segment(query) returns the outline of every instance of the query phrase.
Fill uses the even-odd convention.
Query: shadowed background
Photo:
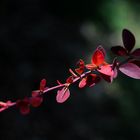
[[[45,0],[2,0],[0,3],[0,97],[1,101],[22,99],[26,96],[30,96],[32,90],[37,89],[42,78],[46,78],[48,86],[52,86],[56,84],[56,80],[58,79],[64,82],[69,75],[68,68],[74,68],[77,61],[81,58],[85,60],[88,63],[93,52],[99,44],[103,45],[107,52],[107,61],[110,62],[113,56],[109,51],[111,46],[119,44],[122,44],[121,35],[122,28],[127,28],[135,34],[137,43],[136,47],[140,47],[140,19],[139,15],[140,3],[138,0],[133,0],[133,2],[129,0],[102,0],[98,1],[90,0],[61,0],[57,1]],[[118,78],[111,84],[109,84],[104,81],[92,88],[88,88],[80,89],[75,85],[71,87],[71,96],[69,100],[62,104],[57,104],[55,98],[57,92],[51,92],[45,95],[43,104],[38,108],[32,109],[30,114],[26,116],[22,116],[17,108],[12,108],[0,114],[0,140],[49,140],[104,140],[136,140],[140,139],[140,81],[132,79],[120,74]]]

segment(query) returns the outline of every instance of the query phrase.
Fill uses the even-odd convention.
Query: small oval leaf
[[[46,85],[46,79],[42,79],[40,83],[40,90],[43,91]]]
[[[63,87],[65,88],[62,88],[62,90],[58,90],[57,93],[56,100],[58,103],[62,103],[66,101],[70,96],[70,92],[68,88],[67,87]]]
[[[91,63],[97,66],[101,65],[104,61],[105,57],[105,55],[101,50],[97,48],[95,52],[93,54],[92,58]]]
[[[139,67],[136,65],[132,63],[128,63],[121,65],[119,68],[120,71],[124,74],[132,78],[136,79],[140,79],[140,67]]]
[[[135,38],[133,34],[127,29],[124,29],[122,33],[122,37],[124,46],[128,51],[129,52],[132,50],[135,44]]]
[[[30,103],[33,107],[37,107],[40,106],[43,101],[43,98],[41,97],[33,97],[30,99]]]
[[[83,78],[79,83],[79,88],[82,88],[86,86],[87,82],[86,83],[87,78]]]

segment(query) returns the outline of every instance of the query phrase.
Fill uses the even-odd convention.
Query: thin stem
[[[50,91],[52,91],[56,89],[58,89],[64,87],[68,85],[68,83],[63,83],[65,84],[62,84],[48,88],[46,86],[46,89],[40,94],[38,96],[42,95]],[[6,105],[6,106],[0,108],[0,112],[4,111],[5,110],[16,105],[18,103],[16,102],[11,102],[11,103]],[[72,84],[76,82],[82,78],[86,76],[90,73],[92,72],[90,71],[88,71],[84,73],[79,77],[77,77],[74,79]],[[31,98],[31,97],[30,96],[30,98]],[[5,102],[5,104],[6,104],[6,103]]]

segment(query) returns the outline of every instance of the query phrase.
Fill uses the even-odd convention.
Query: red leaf
[[[97,49],[93,54],[91,62],[93,63],[91,64],[95,64],[97,66],[101,65],[104,61],[105,57],[104,53],[99,49]]]
[[[40,95],[40,90],[36,90],[32,91],[32,97],[35,97]]]
[[[19,100],[17,101],[17,105],[20,109],[21,114],[25,115],[29,113],[30,111],[30,106],[29,99],[27,98],[22,99],[24,100]]]
[[[40,106],[43,101],[43,98],[41,97],[33,97],[30,99],[30,103],[33,107],[37,107]]]
[[[21,114],[26,115],[30,113],[30,107],[28,106],[24,106],[20,107],[20,110]]]
[[[132,50],[135,44],[135,38],[133,34],[127,29],[124,29],[122,33],[122,37],[124,46],[127,50],[129,52]]]
[[[83,69],[85,66],[85,64],[83,60],[81,58],[77,63],[78,67]]]
[[[104,55],[105,58],[106,53],[105,49],[100,45],[99,45],[97,49],[101,51]]]
[[[100,69],[98,69],[99,72],[105,75],[112,76],[114,75],[114,73],[110,65],[103,65],[105,66],[101,66]]]
[[[73,84],[73,76],[71,76],[67,78],[66,82],[71,84],[72,82]]]
[[[40,83],[40,91],[43,91],[46,85],[46,79],[42,79]]]
[[[69,98],[70,94],[70,92],[68,88],[66,87],[62,88],[62,89],[57,91],[56,101],[59,103],[63,103],[64,102]]]
[[[86,78],[83,78],[79,83],[79,88],[81,88],[85,87],[87,83],[86,82]]]
[[[107,81],[108,82],[112,82],[113,80],[114,75],[114,71],[113,71],[111,66],[109,65],[103,65],[105,66],[101,66],[101,68],[97,70],[100,72],[100,73],[103,79]]]
[[[76,73],[80,75],[84,72],[84,69],[82,68],[78,68],[74,70],[76,71]]]
[[[140,57],[140,48],[139,48],[135,50],[131,53],[131,55],[136,57]]]
[[[127,55],[127,53],[126,49],[121,46],[115,46],[111,48],[111,51],[115,54],[119,56],[123,56]]]
[[[86,83],[89,87],[93,86],[100,81],[100,77],[95,74],[91,74],[87,76]]]
[[[126,75],[132,78],[136,79],[140,79],[140,67],[139,67],[136,65],[132,63],[128,63],[121,65],[119,68],[120,71]]]
[[[90,70],[93,70],[97,68],[98,67],[94,64],[86,64],[86,68]]]

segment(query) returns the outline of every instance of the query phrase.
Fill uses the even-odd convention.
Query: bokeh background
[[[56,80],[58,79],[64,82],[66,78],[69,75],[68,68],[74,68],[77,61],[81,58],[88,62],[93,52],[98,45],[102,44],[107,51],[107,59],[109,63],[114,56],[109,51],[111,46],[119,44],[122,44],[121,33],[123,28],[127,28],[135,34],[137,42],[136,47],[140,47],[140,9],[140,1],[136,0],[81,0],[61,0],[57,1],[49,0],[1,0],[0,3],[0,99],[4,101],[9,100],[16,100],[30,95],[32,90],[37,89],[42,78],[46,78],[48,86],[52,86],[56,84]],[[42,105],[38,108],[32,109],[30,114],[26,116],[21,115],[18,109],[12,108],[0,114],[0,140],[73,140],[136,140],[140,139],[140,81],[132,79],[121,74],[119,76],[112,84],[109,84],[104,81],[92,88],[79,89],[76,85],[71,88],[71,96],[69,100],[62,104],[58,104],[55,99],[56,93],[55,91],[47,94]]]

